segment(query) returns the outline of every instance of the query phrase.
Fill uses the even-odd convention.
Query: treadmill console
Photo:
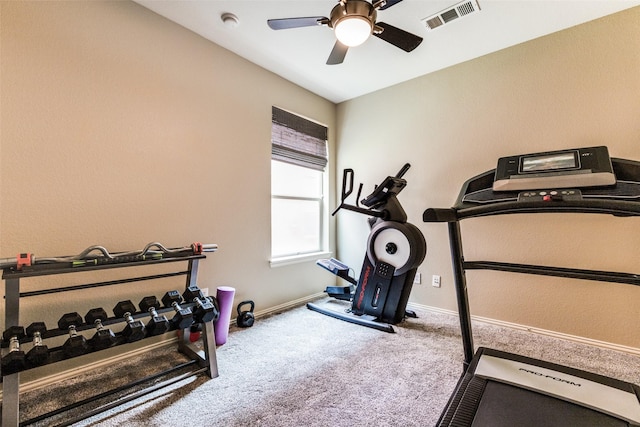
[[[523,191],[518,194],[518,201],[537,201],[541,202],[564,201],[571,201],[582,200],[582,192],[578,189],[551,189],[547,190]]]
[[[614,186],[577,186],[567,187],[557,186],[550,182],[535,189],[504,191],[495,191],[493,187],[496,170],[492,169],[467,180],[463,185],[454,206],[450,209],[426,209],[422,218],[426,222],[448,222],[465,217],[509,213],[562,212],[586,212],[609,213],[616,216],[640,215],[640,161],[612,158],[611,162],[616,181]]]
[[[603,146],[526,154],[500,158],[497,164],[493,185],[493,191],[508,191],[531,190],[551,187],[560,188],[606,186],[616,185],[616,179],[607,147]]]

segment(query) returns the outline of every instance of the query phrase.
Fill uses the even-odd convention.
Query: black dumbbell
[[[23,326],[12,326],[3,332],[3,340],[9,342],[9,351],[1,360],[1,365],[2,375],[10,375],[25,369],[26,365],[26,357],[24,352],[20,350],[20,339],[25,338],[25,331]]]
[[[89,346],[84,336],[77,333],[77,327],[83,325],[83,318],[76,312],[64,314],[58,321],[58,325],[61,330],[68,330],[69,334],[69,337],[63,345],[64,354],[68,357],[75,357],[87,353],[89,350]]]
[[[203,323],[217,320],[219,317],[219,312],[216,301],[210,297],[205,297],[200,289],[197,286],[193,285],[187,287],[183,295],[184,300],[188,302],[194,302],[195,304],[194,316],[196,323]]]
[[[170,326],[168,319],[163,315],[158,315],[157,310],[160,306],[160,304],[155,296],[146,296],[140,301],[139,306],[141,311],[150,313],[150,319],[146,326],[147,334],[149,336],[161,335],[169,330]]]
[[[140,340],[144,338],[146,334],[143,322],[139,320],[135,320],[131,315],[136,312],[135,305],[129,300],[118,302],[113,311],[116,317],[124,318],[127,324],[122,331],[122,335],[126,338],[128,342],[132,342]]]
[[[37,366],[47,363],[49,358],[49,351],[47,346],[43,342],[42,336],[47,330],[46,326],[44,322],[34,322],[26,328],[26,335],[33,338],[33,347],[27,352],[26,357],[30,365]]]
[[[189,327],[193,322],[193,314],[190,308],[181,308],[179,303],[182,303],[182,298],[180,294],[177,290],[169,291],[163,296],[162,301],[165,307],[172,307],[176,313],[171,320],[177,330],[178,329],[183,330]]]
[[[85,320],[88,325],[94,325],[97,331],[89,341],[90,344],[94,349],[99,350],[105,349],[111,347],[116,344],[117,340],[115,335],[112,330],[105,327],[102,322],[107,320],[108,316],[105,310],[102,307],[90,309],[85,316]]]

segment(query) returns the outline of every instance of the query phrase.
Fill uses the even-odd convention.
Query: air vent
[[[460,18],[481,10],[476,0],[465,0],[446,9],[434,15],[422,19],[421,21],[428,30],[433,30],[459,18]]]

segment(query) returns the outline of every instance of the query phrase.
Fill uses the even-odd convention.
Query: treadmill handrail
[[[577,200],[525,201],[504,200],[478,205],[462,201],[466,194],[492,187],[495,169],[476,176],[466,181],[463,185],[455,205],[451,208],[428,208],[423,213],[423,222],[448,222],[449,239],[454,279],[463,344],[465,370],[471,361],[474,353],[473,336],[465,270],[470,269],[483,269],[571,278],[640,285],[640,278],[639,274],[605,271],[585,270],[556,267],[484,261],[465,261],[463,253],[460,221],[467,218],[522,213],[584,213],[607,214],[623,217],[640,216],[640,201],[625,199],[581,199]],[[640,162],[631,160],[611,158],[617,179],[629,181],[640,182]]]
[[[451,222],[467,218],[497,215],[533,213],[582,213],[605,214],[621,217],[640,216],[640,203],[636,202],[598,199],[598,200],[588,199],[590,200],[562,201],[541,202],[537,201],[510,201],[484,204],[456,209],[445,209],[429,208],[423,212],[423,222]]]
[[[496,170],[492,169],[467,180],[462,186],[454,206],[450,210],[430,208],[423,212],[423,222],[451,222],[466,218],[496,215],[531,213],[583,213],[606,214],[623,217],[630,216],[640,216],[640,201],[632,199],[584,198],[579,200],[525,201],[508,200],[491,203],[476,204],[462,201],[466,195],[477,191],[491,188]],[[625,181],[640,182],[640,162],[626,159],[612,158],[612,165],[618,181]]]
[[[539,275],[551,276],[576,279],[628,284],[640,286],[640,275],[638,274],[608,271],[547,266],[511,263],[488,261],[463,261],[464,270],[489,270]]]

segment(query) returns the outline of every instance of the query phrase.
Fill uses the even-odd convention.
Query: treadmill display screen
[[[574,152],[564,152],[566,153],[528,157],[523,157],[522,159],[521,172],[534,172],[555,170],[577,168],[576,156]]]
[[[549,189],[594,187],[601,186],[612,186],[616,184],[616,178],[606,146],[591,147],[531,153],[499,158],[496,168],[492,188],[493,192]]]

